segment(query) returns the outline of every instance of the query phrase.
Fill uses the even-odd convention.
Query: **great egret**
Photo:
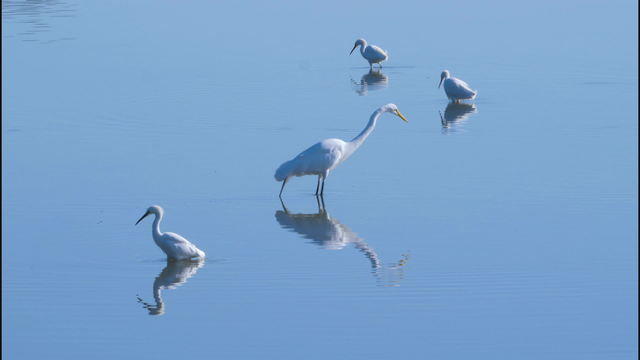
[[[280,196],[288,179],[294,176],[314,175],[318,175],[318,182],[315,195],[323,195],[325,179],[333,169],[352,155],[364,142],[374,129],[377,121],[380,116],[385,113],[392,113],[406,122],[409,122],[400,112],[395,104],[386,104],[375,111],[371,116],[369,121],[360,134],[348,142],[338,139],[326,139],[313,145],[292,159],[284,163],[276,170],[275,175],[276,181],[283,181],[279,196]],[[322,180],[322,186],[320,189],[320,180]]]
[[[439,83],[438,88],[444,83],[444,89],[446,94],[449,99],[455,102],[459,102],[461,100],[473,99],[477,96],[477,91],[471,89],[469,85],[465,82],[457,78],[450,76],[449,70],[444,70],[441,74],[441,79]]]
[[[155,243],[167,256],[169,260],[203,259],[206,254],[180,235],[169,232],[162,233],[160,230],[159,225],[163,217],[163,210],[160,206],[154,205],[149,207],[143,216],[137,221],[135,225],[139,223],[147,216],[151,214],[156,215],[152,227],[152,235]]]
[[[370,69],[375,62],[381,67],[380,63],[388,59],[388,53],[379,47],[374,45],[367,45],[367,41],[361,38],[356,40],[354,46],[351,51],[350,56],[356,48],[360,45],[360,52],[363,58],[364,58],[370,63]]]

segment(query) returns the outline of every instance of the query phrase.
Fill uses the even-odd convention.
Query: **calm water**
[[[628,359],[637,357],[637,113],[637,3],[629,1],[465,2],[431,5],[414,2],[223,3],[203,1],[118,1],[102,2],[14,0],[2,2],[3,297],[2,354],[9,358],[174,359],[179,356],[228,359]],[[362,129],[375,107],[394,101],[411,122],[385,116],[365,145],[327,180],[324,204],[315,202],[315,177],[292,179],[280,204],[273,172],[278,165],[320,139],[331,137],[350,139]],[[167,213],[162,228],[185,235],[210,255],[205,264],[167,264],[150,237],[151,220],[132,226],[150,204],[161,204]],[[445,67],[480,91],[474,105],[448,106],[442,90],[435,87]],[[358,36],[389,50],[390,58],[381,71],[371,71],[359,54],[347,55]]]

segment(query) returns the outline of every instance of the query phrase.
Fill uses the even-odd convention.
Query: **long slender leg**
[[[282,193],[287,181],[288,181],[288,178],[285,178],[284,182],[283,180],[283,184],[280,191],[279,196],[281,198]]]
[[[318,196],[318,194],[320,186],[320,181],[321,175],[318,175],[317,187],[315,193],[316,196]]]
[[[325,183],[325,177],[322,177],[322,185],[321,189],[320,196],[323,196],[324,189]]]

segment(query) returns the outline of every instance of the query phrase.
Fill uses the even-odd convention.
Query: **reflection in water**
[[[464,123],[467,121],[471,114],[478,112],[475,104],[459,103],[449,103],[446,108],[444,112],[444,117],[440,111],[440,116],[442,127],[442,132],[445,133],[452,132],[456,131],[456,128],[462,128]]]
[[[161,297],[161,289],[173,289],[185,283],[188,279],[196,274],[197,270],[204,266],[204,261],[168,261],[166,266],[155,279],[153,285],[153,295],[155,302],[155,306],[144,301],[138,296],[138,302],[144,305],[142,306],[149,311],[149,315],[160,315],[164,314],[164,304]]]
[[[361,78],[360,82],[356,82],[355,80],[351,79],[355,90],[358,94],[362,96],[367,95],[367,91],[374,91],[383,89],[387,87],[389,79],[388,76],[381,72],[381,70],[374,70],[370,69],[369,72],[364,74]]]
[[[276,211],[275,215],[276,219],[282,228],[296,232],[313,243],[327,250],[341,250],[349,244],[353,244],[368,260],[371,264],[372,272],[377,279],[385,285],[392,286],[396,286],[403,277],[403,267],[406,263],[408,259],[408,255],[404,255],[400,261],[391,266],[384,266],[375,250],[371,247],[355,233],[345,225],[330,216],[325,207],[323,197],[316,197],[318,204],[318,212],[314,214],[296,214],[290,213],[282,201],[283,210]]]
[[[38,41],[43,43],[64,40],[73,40],[74,36],[59,36],[62,34],[56,34],[54,38],[47,40],[43,38],[43,34],[52,30],[57,19],[76,17],[76,4],[60,0],[2,0],[2,19],[18,24],[24,24],[18,27],[14,26],[7,27],[10,31],[3,37],[12,37],[17,35],[24,41]]]

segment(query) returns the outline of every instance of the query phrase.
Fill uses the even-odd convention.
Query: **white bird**
[[[284,163],[276,170],[275,175],[276,181],[283,181],[280,193],[280,197],[288,179],[293,176],[318,175],[318,182],[315,195],[318,195],[319,189],[322,196],[324,189],[324,183],[326,178],[333,169],[352,155],[364,142],[374,129],[377,121],[380,116],[385,113],[391,113],[399,117],[406,122],[409,122],[400,112],[395,104],[388,104],[379,108],[372,114],[368,123],[361,133],[348,142],[338,139],[326,139],[313,145],[292,159]],[[320,180],[322,180],[322,187],[320,191]]]
[[[444,70],[441,74],[441,79],[438,88],[444,83],[444,89],[447,96],[451,101],[458,102],[461,100],[476,99],[477,91],[471,89],[469,85],[465,82],[457,78],[450,76],[449,70]]]
[[[363,58],[364,58],[370,63],[370,69],[375,62],[381,67],[380,63],[388,59],[388,53],[384,50],[377,46],[373,45],[367,45],[366,40],[359,38],[361,39],[357,39],[350,53],[350,56],[356,48],[360,45],[360,52]]]
[[[177,234],[169,232],[162,233],[160,230],[159,225],[163,217],[163,209],[159,206],[155,205],[148,208],[144,215],[137,221],[135,225],[139,223],[147,216],[151,214],[156,215],[152,227],[152,235],[155,243],[167,256],[169,260],[203,259],[205,257],[205,253],[199,249],[193,244],[181,236]]]

